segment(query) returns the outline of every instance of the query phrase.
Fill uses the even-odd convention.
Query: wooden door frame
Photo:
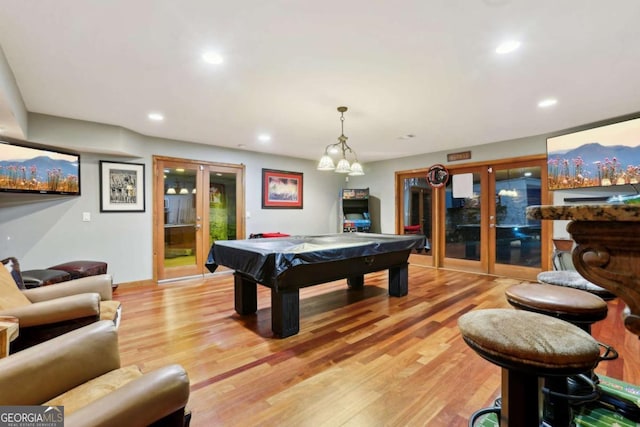
[[[445,241],[444,218],[442,211],[445,205],[445,187],[433,188],[432,207],[432,225],[433,241],[432,246],[433,266],[437,268],[444,268],[444,245]],[[402,234],[404,228],[403,180],[407,178],[426,175],[430,167],[426,167],[395,172],[395,229],[396,234]],[[508,164],[517,164],[531,162],[541,162],[546,166],[546,154],[539,154],[519,157],[498,159],[489,161],[472,162],[456,165],[444,165],[451,171],[459,172],[468,169],[495,167],[502,167]],[[542,221],[541,228],[541,270],[543,271],[551,269],[552,241],[552,223],[548,221]],[[552,199],[552,194],[548,189],[547,182],[547,168],[541,166],[541,198],[542,204],[549,204]],[[488,199],[483,199],[491,193],[489,188],[483,189],[481,204],[481,210],[489,208]],[[488,245],[484,245],[480,251],[488,251],[481,255],[481,260],[485,258],[487,265],[481,266],[486,272],[490,261]],[[506,274],[505,268],[498,268],[493,270],[491,274]],[[510,266],[511,271],[518,272],[517,266]],[[450,266],[454,269],[456,263],[449,262]],[[465,264],[466,260],[461,260],[461,267]],[[481,215],[489,215],[489,212],[482,212]],[[495,267],[495,258],[491,261]]]
[[[205,180],[207,183],[209,178],[205,173],[204,168],[217,170],[236,174],[236,238],[245,238],[245,212],[246,208],[245,201],[245,164],[233,164],[153,155],[152,159],[153,163],[153,187],[152,191],[153,221],[152,253],[153,263],[153,281],[158,282],[158,270],[161,260],[159,254],[163,252],[164,238],[164,182],[163,171],[158,170],[158,162],[173,162],[196,167],[199,171],[203,172],[199,185],[204,188]],[[201,250],[197,251],[196,263],[204,266],[205,260],[199,257],[207,257],[209,249],[204,247],[203,231],[196,243]],[[201,228],[206,231],[209,226],[208,215],[205,215],[203,203],[199,203],[200,207],[195,214],[202,217]]]
[[[440,225],[439,230],[441,234],[439,241],[443,243],[439,250],[441,254],[440,261],[440,266],[454,269],[458,268],[479,273],[487,273],[490,269],[490,261],[493,257],[490,256],[490,248],[492,244],[488,228],[484,223],[485,219],[489,217],[489,196],[490,192],[489,183],[489,173],[485,165],[474,165],[466,164],[448,168],[452,175],[455,173],[472,173],[477,172],[480,176],[480,242],[486,242],[485,246],[480,244],[478,261],[472,260],[452,258],[446,258],[445,249],[446,233],[444,209],[446,205],[446,186],[439,188],[440,210],[436,213],[437,217],[436,221]]]
[[[523,163],[540,163],[540,195],[542,204],[550,204],[553,197],[552,192],[548,190],[548,179],[547,156],[533,156],[511,159],[505,159],[502,161],[491,162],[490,164],[493,169],[505,169],[518,168]],[[541,261],[541,271],[553,270],[552,262],[553,242],[552,244],[553,230],[553,223],[550,221],[541,221],[540,251]],[[510,275],[536,280],[536,278],[530,275],[531,268],[522,266],[499,264],[494,262],[492,272],[490,273],[503,276]],[[495,194],[495,189],[492,194]]]
[[[404,234],[404,228],[403,201],[404,189],[403,180],[408,178],[417,177],[426,177],[426,169],[418,169],[410,171],[395,172],[395,190],[396,198],[395,206],[396,222],[395,220],[396,227],[395,234]],[[410,254],[410,262],[421,265],[430,266],[437,266],[437,257],[432,250],[427,254],[422,254],[418,255],[414,254]],[[431,219],[431,231],[432,235],[429,243],[432,249],[434,245],[433,239],[438,238],[438,232],[437,225],[435,220],[436,216],[432,210]],[[432,204],[431,209],[433,210],[438,204],[436,200],[437,194],[432,187]]]

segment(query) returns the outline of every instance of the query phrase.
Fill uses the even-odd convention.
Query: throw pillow
[[[3,259],[2,262],[9,272],[14,280],[18,288],[25,291],[26,287],[23,281],[18,260],[14,257],[8,257],[10,258]]]

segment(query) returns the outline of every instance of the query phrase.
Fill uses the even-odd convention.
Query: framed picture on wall
[[[303,173],[268,169],[262,169],[262,209],[303,209]]]
[[[99,161],[99,167],[100,189],[100,212],[145,212],[145,187],[144,164],[112,162],[110,161]]]

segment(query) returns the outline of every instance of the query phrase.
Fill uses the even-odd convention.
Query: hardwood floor
[[[409,265],[409,295],[401,298],[388,297],[387,272],[366,275],[364,290],[349,291],[343,281],[301,289],[301,328],[299,334],[285,339],[273,338],[270,326],[270,290],[259,285],[257,315],[241,317],[233,309],[233,277],[227,274],[203,280],[151,286],[119,287],[114,295],[124,306],[119,333],[122,364],[137,364],[145,371],[171,363],[180,363],[188,371],[191,382],[190,408],[193,414],[191,426],[466,426],[468,417],[473,411],[490,404],[499,393],[500,369],[482,359],[463,342],[457,328],[457,317],[470,310],[508,306],[502,292],[515,280]],[[625,331],[620,318],[623,305],[613,300],[607,318],[592,329],[595,337],[615,346],[621,354],[619,360],[600,363],[599,373],[640,385],[640,344],[637,337]]]

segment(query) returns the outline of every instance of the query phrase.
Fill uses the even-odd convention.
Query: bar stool
[[[608,311],[607,303],[597,295],[581,290],[565,287],[539,283],[522,283],[508,288],[505,292],[506,299],[512,306],[518,309],[539,313],[558,318],[573,324],[591,334],[591,324],[606,318]],[[612,360],[618,357],[616,350],[606,344],[598,343],[604,350],[600,360]]]
[[[502,368],[502,406],[477,411],[472,416],[468,425],[472,426],[478,417],[488,411],[498,413],[501,427],[537,427],[541,425],[566,426],[570,424],[572,416],[567,399],[577,398],[553,387],[557,382],[566,384],[566,377],[592,370],[599,361],[599,345],[589,334],[575,325],[543,314],[519,310],[503,309],[486,309],[468,312],[459,318],[458,326],[465,343],[483,358]],[[597,392],[593,384],[591,395],[582,397],[586,400],[597,398]],[[540,378],[546,378],[545,387],[541,387]],[[541,393],[545,395],[544,404],[540,397]]]
[[[610,300],[615,298],[615,295],[607,290],[583,278],[577,271],[565,270],[544,271],[537,275],[538,282],[546,284],[582,290],[596,295],[605,300]]]

